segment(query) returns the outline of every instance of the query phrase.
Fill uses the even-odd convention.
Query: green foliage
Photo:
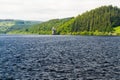
[[[114,29],[114,34],[116,35],[120,35],[120,26],[116,27]]]
[[[107,32],[101,32],[97,31],[93,32],[83,31],[79,32],[73,32],[72,35],[85,35],[92,36],[90,35],[97,36],[102,36],[111,35],[115,35],[113,33]]]
[[[115,34],[116,33],[120,33],[120,26],[116,27],[114,29]]]
[[[8,34],[31,34],[28,32],[24,32],[20,30],[15,30],[7,33]]]
[[[57,33],[60,34],[71,34],[72,29],[72,25],[74,21],[74,18],[71,18],[71,19],[67,21],[62,25],[58,27],[57,28]]]
[[[81,15],[77,16],[73,24],[73,29],[72,27],[73,32],[84,31],[93,31],[93,32],[97,30],[100,32],[111,32],[113,29],[113,27],[120,25],[120,9],[116,7],[108,6],[103,6],[99,8],[97,8],[88,12],[84,13]]]
[[[113,28],[120,25],[120,9],[116,7],[112,7],[111,5],[109,6],[103,6],[99,8],[93,9],[95,10],[88,11],[84,13],[81,15],[79,15],[75,18],[68,21],[64,24],[63,25],[58,27],[57,32],[60,34],[66,34],[81,35],[113,35],[114,28],[113,30]]]
[[[33,34],[51,34],[52,27],[56,28],[56,29],[60,26],[61,26],[68,21],[72,19],[70,18],[67,18],[63,19],[56,19],[50,20],[46,22],[44,22],[40,24],[35,25],[29,28],[28,29],[29,32]]]

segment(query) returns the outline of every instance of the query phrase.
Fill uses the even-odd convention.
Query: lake
[[[120,37],[104,36],[69,36],[45,35],[47,36],[41,35],[0,35],[0,80],[51,80],[120,80]]]

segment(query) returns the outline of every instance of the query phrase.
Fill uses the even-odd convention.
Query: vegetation
[[[60,34],[73,34],[71,33],[72,29],[72,25],[75,19],[73,18],[70,19],[63,24],[57,27],[57,33]]]
[[[7,33],[13,31],[14,33],[17,29],[18,31],[21,30],[31,27],[32,25],[40,23],[39,21],[28,21],[18,20],[14,20],[8,19],[6,20],[0,20],[0,33]]]
[[[115,28],[116,26],[120,26],[120,9],[116,7],[112,7],[111,5],[110,6],[103,6],[99,8],[96,8],[96,9],[90,11],[88,11],[82,14],[82,15],[79,15],[75,18],[74,21],[72,22],[72,24],[69,25],[69,28],[71,31],[69,31],[69,33],[71,33],[71,34],[75,34],[75,35],[115,35],[116,31],[117,31],[118,34],[119,30],[117,30],[118,28]],[[61,29],[60,31],[61,31],[61,33],[67,34],[68,32],[64,31],[64,28]],[[115,28],[115,31],[114,31],[114,28]],[[61,27],[60,27],[61,28]],[[68,29],[67,30],[68,30]]]
[[[74,21],[72,30],[73,30],[72,32],[86,31],[90,32],[94,32],[96,31],[105,33],[103,32],[111,32],[113,31],[113,27],[119,26],[120,24],[120,9],[116,7],[108,6],[103,6],[99,8],[97,8],[95,9],[85,13],[76,17],[75,21]]]
[[[116,27],[114,29],[114,34],[116,35],[120,35],[120,26]]]
[[[19,33],[20,32],[24,33],[28,32],[28,34],[51,34],[52,27],[53,27],[57,29],[58,29],[58,27],[63,25],[64,24],[68,21],[72,19],[73,18],[67,18],[63,19],[53,19],[46,22],[44,22],[40,24],[35,25],[27,29],[23,29],[22,31],[17,30],[19,31],[15,31]]]

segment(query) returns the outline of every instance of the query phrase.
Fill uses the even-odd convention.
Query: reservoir
[[[0,35],[0,80],[8,80],[6,79],[13,80],[119,80],[120,78],[120,37],[106,36],[75,36],[59,35],[61,36],[55,35]]]

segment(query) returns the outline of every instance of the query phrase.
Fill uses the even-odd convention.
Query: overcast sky
[[[80,14],[88,10],[88,11],[97,7],[99,7],[103,5],[111,5],[120,7],[120,0],[0,0],[0,19],[14,19],[31,20],[38,20],[43,21],[56,18],[62,18],[76,16],[79,14]]]

